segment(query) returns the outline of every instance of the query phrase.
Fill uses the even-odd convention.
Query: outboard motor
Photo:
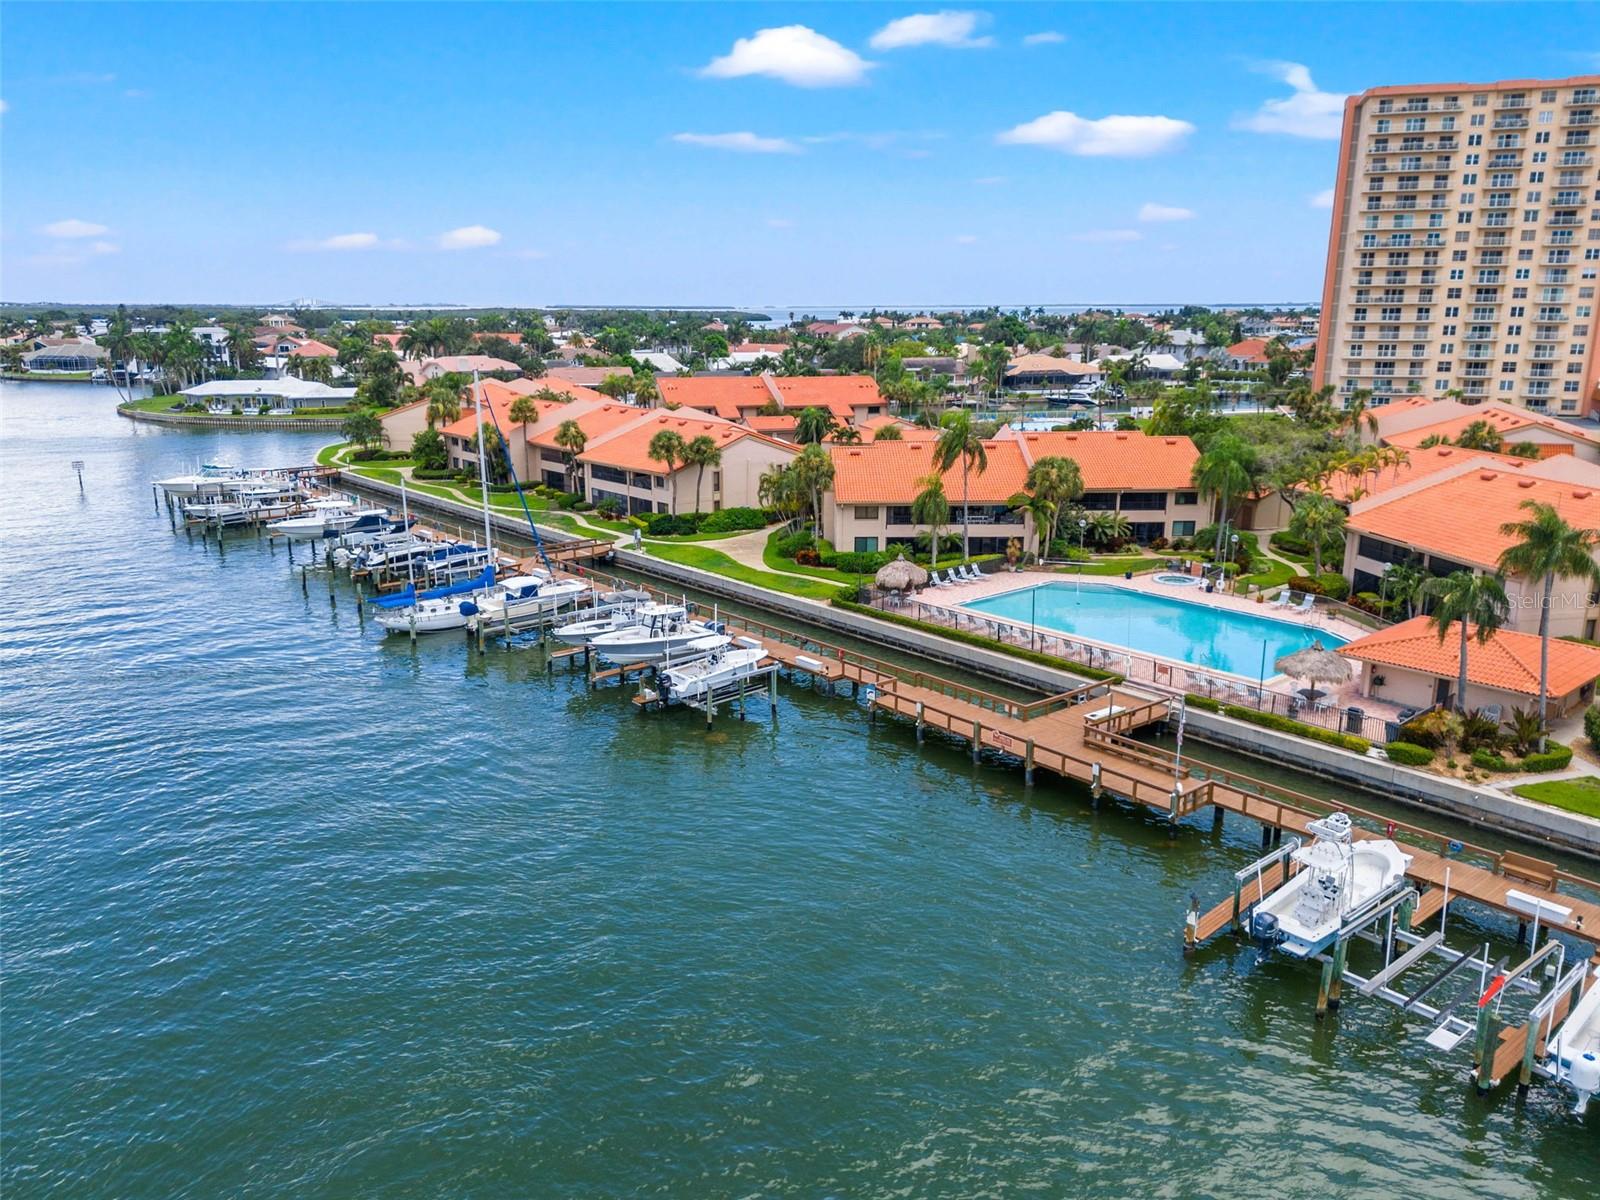
[[[1264,942],[1272,943],[1279,940],[1279,919],[1275,913],[1261,911],[1254,914],[1252,921],[1252,931],[1255,937]]]
[[[1567,1074],[1567,1080],[1577,1094],[1578,1100],[1574,1111],[1576,1115],[1584,1115],[1591,1098],[1596,1092],[1600,1092],[1600,1059],[1592,1052],[1587,1052],[1574,1060]]]

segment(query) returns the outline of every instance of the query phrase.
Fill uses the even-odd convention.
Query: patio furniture
[[[963,581],[974,582],[981,579],[981,574],[973,564],[965,564],[961,567],[957,569],[960,571],[960,577]]]
[[[1293,593],[1285,587],[1278,595],[1272,603],[1271,607],[1276,608],[1284,608],[1290,603]]]
[[[1483,716],[1493,721],[1498,725],[1502,719],[1502,706],[1498,704],[1486,706],[1482,711]]]
[[[1299,606],[1293,609],[1294,615],[1305,615],[1311,613],[1315,604],[1315,596],[1307,593],[1303,598]]]

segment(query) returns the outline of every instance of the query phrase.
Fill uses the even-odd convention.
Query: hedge
[[[769,523],[767,515],[763,510],[757,508],[736,506],[708,514],[700,521],[698,532],[707,533],[763,529]]]
[[[1185,701],[1187,706],[1218,714],[1223,706],[1215,698],[1193,693],[1185,693]]]
[[[1509,773],[1517,771],[1519,767],[1511,763],[1498,753],[1484,748],[1480,748],[1473,751],[1471,755],[1471,763],[1480,769],[1500,773]]]
[[[1583,720],[1585,734],[1591,744],[1591,748],[1600,748],[1600,706],[1591,706],[1586,709]]]
[[[454,470],[447,468],[427,468],[417,467],[412,470],[412,478],[420,480],[445,480],[455,478],[458,473]]]
[[[856,602],[853,597],[857,589],[851,585],[841,589],[832,602],[836,607],[959,642],[1064,671],[1093,680],[1121,683],[1124,677],[1120,674],[1081,664],[1052,655],[1001,642],[966,631],[952,629],[899,614],[880,610]]]
[[[1432,762],[1435,754],[1432,750],[1409,742],[1401,741],[1393,741],[1386,744],[1385,751],[1390,761],[1409,766],[1424,766]]]
[[[1473,765],[1485,770],[1501,773],[1543,773],[1565,769],[1570,764],[1573,753],[1572,748],[1550,740],[1545,751],[1530,753],[1517,762],[1513,762],[1494,752],[1481,748],[1472,752],[1471,759]]]
[[[1275,713],[1260,711],[1239,705],[1227,705],[1222,710],[1224,715],[1260,726],[1364,754],[1370,749],[1370,742],[1363,738],[1296,721]]]

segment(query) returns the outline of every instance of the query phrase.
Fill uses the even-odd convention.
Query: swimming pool
[[[1263,671],[1271,676],[1275,659],[1305,647],[1318,638],[1327,649],[1346,644],[1344,638],[1279,619],[1217,607],[1202,602],[1179,600],[1103,585],[1054,582],[969,601],[964,607],[999,619],[1080,636],[1085,639],[1252,678]]]

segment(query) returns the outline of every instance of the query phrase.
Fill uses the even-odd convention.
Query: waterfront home
[[[1428,618],[1420,616],[1372,633],[1338,648],[1338,653],[1358,665],[1360,695],[1406,707],[1424,709],[1436,704],[1455,706],[1454,692],[1459,682],[1459,629],[1454,627],[1442,641]],[[1493,632],[1483,644],[1469,628],[1465,706],[1469,710],[1499,708],[1503,718],[1515,707],[1530,708],[1537,704],[1542,640],[1535,634],[1504,629]],[[1583,709],[1592,701],[1600,668],[1600,647],[1553,639],[1550,645],[1547,698],[1552,719]]]
[[[1600,528],[1600,486],[1592,481],[1593,470],[1585,463],[1548,460],[1515,467],[1469,463],[1352,503],[1347,524],[1343,572],[1355,592],[1381,593],[1386,565],[1415,562],[1429,575],[1444,576],[1459,570],[1496,573],[1500,556],[1515,540],[1501,532],[1502,524],[1527,520],[1533,515],[1521,505],[1528,500],[1554,505],[1568,522],[1582,528]],[[1596,637],[1600,608],[1587,582],[1562,578],[1555,583],[1549,625],[1554,636]],[[1543,581],[1509,577],[1505,587],[1511,603],[1510,628],[1526,632],[1538,629]]]
[[[236,406],[247,412],[257,412],[264,403],[274,412],[280,413],[306,409],[340,408],[351,404],[356,394],[356,388],[335,388],[321,383],[290,377],[266,380],[212,380],[183,390],[179,394],[189,401],[203,401],[212,411],[229,412]]]
[[[24,369],[32,373],[73,372],[92,371],[105,365],[110,355],[106,349],[88,341],[75,341],[44,346],[24,353],[22,359]]]
[[[676,511],[715,511],[732,507],[760,507],[760,479],[771,468],[789,463],[798,452],[797,446],[759,433],[749,427],[706,415],[657,410],[642,413],[633,408],[631,420],[589,442],[578,458],[583,467],[586,499],[597,505],[611,500],[631,515]],[[676,432],[686,444],[701,436],[710,437],[720,453],[720,462],[703,470],[679,463],[669,470],[666,464],[649,456],[649,444],[662,431]]]
[[[514,456],[521,452],[523,465],[518,468],[522,478],[566,490],[569,485],[568,470],[569,450],[558,441],[559,430],[570,419],[582,432],[585,445],[599,440],[614,431],[639,419],[647,410],[591,392],[588,396],[548,409],[541,408],[540,419],[520,428],[520,436],[509,433]],[[583,466],[580,461],[577,465],[575,490],[583,493]]]
[[[667,350],[661,349],[633,350],[631,356],[650,370],[657,373],[675,374],[685,369],[683,363]]]
[[[818,337],[837,340],[842,340],[865,335],[867,331],[866,327],[854,322],[837,321],[837,322],[818,321],[809,323],[804,327],[806,332]]]
[[[1168,354],[1185,363],[1194,359],[1204,358],[1209,350],[1204,334],[1186,329],[1175,329],[1163,333],[1147,347],[1150,354]]]
[[[476,354],[450,355],[427,359],[413,369],[418,381],[428,381],[448,373],[470,374],[474,372],[485,374],[504,372],[520,375],[523,369],[516,363],[486,355]],[[407,369],[409,374],[413,368],[408,364]]]
[[[1212,520],[1211,503],[1194,489],[1192,478],[1199,451],[1190,438],[1183,436],[1152,436],[1136,431],[1071,431],[1051,432],[1019,431],[1008,426],[997,432],[997,440],[1017,442],[1021,449],[1026,470],[1045,457],[1069,458],[1077,463],[1085,488],[1077,505],[1089,511],[1117,511],[1128,519],[1131,539],[1144,545],[1157,538],[1190,537]]]
[[[1005,371],[1005,386],[1011,388],[1056,389],[1074,387],[1095,387],[1105,382],[1105,370],[1101,365],[1075,361],[1068,358],[1039,353],[1025,353],[1012,358]]]
[[[767,343],[743,342],[731,346],[728,355],[719,359],[712,365],[715,370],[742,370],[764,359],[774,359],[780,356],[790,347],[784,343]]]
[[[1453,399],[1432,399],[1418,395],[1401,398],[1372,410],[1377,426],[1375,433],[1370,427],[1362,429],[1364,438],[1385,444],[1413,449],[1430,440],[1455,441],[1468,426],[1481,421],[1497,433],[1505,444],[1531,443],[1538,446],[1541,456],[1569,455],[1600,464],[1600,426],[1592,421],[1580,422],[1558,418],[1533,410],[1490,400],[1472,405]]]
[[[886,413],[888,408],[871,376],[857,375],[781,377],[768,373],[756,376],[719,376],[663,377],[657,381],[663,407],[693,408],[729,421],[744,422],[759,414],[777,412],[795,416],[808,407],[823,408],[838,424],[855,424]]]
[[[295,339],[296,343],[288,353],[289,358],[337,358],[338,350],[334,347],[318,340],[307,338],[305,339]]]
[[[631,379],[631,373],[626,367],[616,366],[573,366],[550,366],[540,378],[558,380],[592,389],[597,387],[609,377],[620,376],[626,379]]]
[[[1220,355],[1220,364],[1227,368],[1237,370],[1252,370],[1264,368],[1268,360],[1267,348],[1271,338],[1258,336],[1246,338],[1223,349]]]
[[[482,380],[478,386],[485,409],[484,420],[487,425],[497,422],[507,442],[513,468],[520,480],[537,481],[538,471],[523,426],[512,420],[511,411],[521,397],[533,397],[537,416],[531,427],[575,402],[606,403],[602,394],[558,379],[519,380]],[[461,403],[461,411],[457,419],[439,427],[446,444],[447,464],[456,469],[475,469],[477,417],[470,388],[466,388]],[[389,411],[379,418],[385,430],[386,444],[395,449],[408,449],[416,433],[426,428],[428,401],[424,399]]]
[[[908,330],[919,331],[937,330],[943,328],[943,322],[938,318],[924,314],[920,314],[909,318],[901,323],[900,327]]]

